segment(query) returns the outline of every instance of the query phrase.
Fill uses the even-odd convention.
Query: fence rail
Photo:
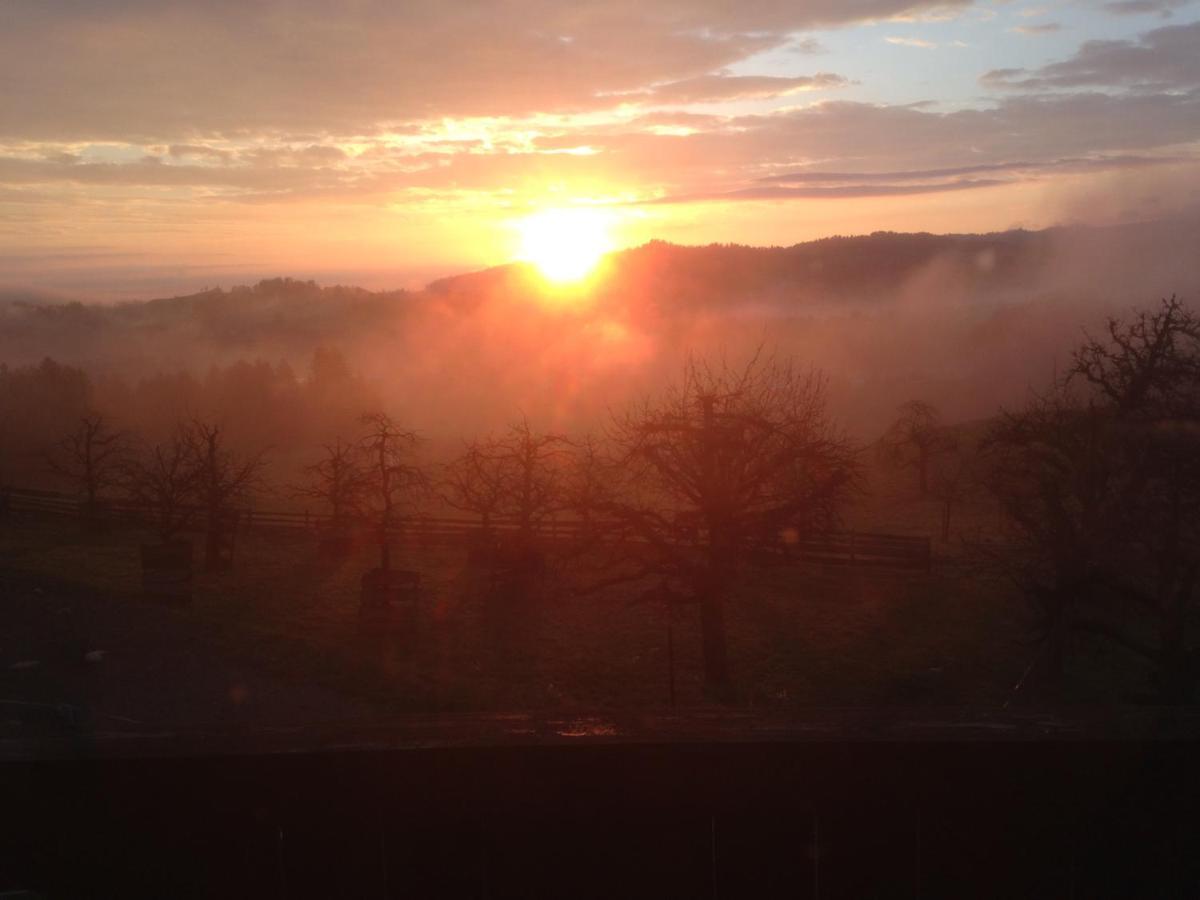
[[[787,559],[830,566],[907,571],[929,571],[932,561],[930,537],[851,531],[844,531],[780,541],[777,555]],[[484,530],[479,519],[448,516],[413,516],[398,519],[392,529],[397,535],[412,538],[422,545],[454,545],[467,543]],[[331,516],[307,512],[246,509],[240,511],[239,529],[261,529],[291,531],[320,532],[331,524]],[[0,495],[0,508],[55,515],[81,516],[85,505],[74,497],[46,491],[12,488]],[[539,522],[538,534],[541,539],[552,541],[578,541],[588,536],[596,526],[579,521],[558,519]],[[148,507],[129,501],[105,501],[97,506],[96,515],[103,518],[129,522],[144,522],[151,518]],[[495,519],[488,528],[495,534],[516,533],[516,522]],[[697,529],[685,529],[685,540],[698,540]]]

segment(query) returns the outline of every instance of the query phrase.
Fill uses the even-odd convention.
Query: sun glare
[[[535,265],[545,278],[556,283],[566,283],[580,280],[590,274],[603,255],[614,247],[609,231],[609,216],[601,210],[586,208],[544,210],[517,222],[517,229],[520,235],[520,258]]]

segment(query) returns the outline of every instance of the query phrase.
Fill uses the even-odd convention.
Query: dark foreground
[[[930,714],[919,717],[833,712],[790,723],[713,715],[648,716],[624,721],[601,718],[463,717],[338,731],[90,736],[85,742],[65,736],[6,743],[0,770],[0,890],[26,889],[45,897],[970,897],[1174,897],[1200,894],[1200,820],[1196,816],[1196,716],[1157,711],[1075,718],[1024,713],[1019,717]]]

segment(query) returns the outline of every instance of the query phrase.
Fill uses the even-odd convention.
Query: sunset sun
[[[609,232],[609,217],[602,211],[586,208],[544,210],[517,222],[517,229],[520,235],[519,257],[535,266],[548,280],[563,283],[580,280],[591,272],[604,254],[613,249],[613,242]]]

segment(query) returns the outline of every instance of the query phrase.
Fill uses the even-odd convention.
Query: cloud
[[[795,38],[787,47],[788,50],[796,53],[808,55],[815,55],[827,53],[828,49],[822,42],[815,38],[811,37]]]
[[[1120,168],[1138,168],[1195,161],[1190,158],[1139,156],[1117,156],[1081,157],[1049,160],[1039,162],[1019,161],[924,170],[850,173],[819,171],[799,171],[764,177],[760,181],[766,183],[873,182],[898,182],[927,181],[972,175],[1009,173],[1032,174],[1056,171],[1081,171]]]
[[[205,145],[185,144],[173,144],[168,147],[168,154],[173,158],[188,158],[205,159],[220,162],[225,162],[231,159],[234,154],[230,151]]]
[[[867,184],[814,187],[757,186],[730,191],[704,194],[668,196],[647,201],[652,204],[667,204],[721,201],[815,199],[852,199],[923,195],[998,186],[1007,183],[1000,180],[980,180],[962,179],[934,184]]]
[[[931,106],[891,106],[832,100],[762,115],[722,116],[662,110],[589,128],[569,124],[524,138],[524,124],[515,124],[516,134],[447,147],[435,140],[394,147],[385,142],[357,146],[354,153],[307,144],[253,147],[219,164],[185,154],[150,163],[133,156],[128,162],[58,161],[28,157],[0,157],[0,186],[45,192],[54,185],[88,187],[138,186],[141,197],[159,199],[153,209],[169,210],[194,201],[234,201],[259,204],[311,200],[372,204],[404,202],[411,208],[543,181],[548,171],[567,184],[595,184],[611,194],[629,197],[701,195],[770,187],[837,189],[812,196],[851,196],[917,194],[987,186],[981,182],[1166,164],[1132,157],[1179,157],[1163,149],[1200,140],[1200,94],[1082,94],[1006,97],[990,108],[943,111]],[[583,145],[594,151],[588,156],[561,152]],[[821,167],[797,164],[820,160]],[[91,198],[104,203],[99,190]]]
[[[339,183],[341,179],[313,169],[292,169],[274,166],[222,166],[183,164],[164,164],[160,158],[148,157],[129,163],[67,163],[0,156],[0,185],[42,185],[60,183],[101,186],[186,187],[193,186],[258,191],[279,191]]]
[[[1095,40],[1084,43],[1073,57],[1032,70],[1007,68],[991,70],[982,76],[981,82],[988,87],[1024,91],[1066,89],[1085,87],[1128,88],[1151,90],[1175,90],[1200,86],[1200,21],[1187,25],[1162,27],[1145,33],[1134,40]]]
[[[774,76],[736,76],[721,74],[707,75],[657,86],[636,96],[644,98],[644,102],[659,104],[690,104],[767,98],[785,96],[797,93],[842,88],[850,82],[842,76],[831,73],[818,73],[811,76],[780,77]]]
[[[651,201],[655,203],[682,203],[706,201],[869,198],[934,194],[1001,186],[1048,174],[1054,174],[1142,169],[1200,162],[1198,158],[1138,156],[1115,156],[1090,158],[1072,158],[1035,162],[1019,161],[924,170],[860,172],[798,171],[760,178],[756,185],[728,191],[695,195],[670,195]]]
[[[883,39],[890,44],[926,49],[933,49],[938,46],[936,43],[926,40],[918,38],[894,36],[888,36]]]
[[[155,79],[131,69],[102,77],[134,77],[148,107],[129,134],[117,116],[104,126],[125,135],[109,140],[11,138],[0,140],[0,189],[23,208],[0,213],[11,234],[36,219],[34,204],[58,203],[58,220],[41,225],[48,235],[80,207],[98,221],[109,213],[158,223],[233,214],[231,204],[336,203],[419,216],[434,208],[442,216],[526,202],[552,183],[575,195],[622,202],[654,197],[868,197],[962,192],[1061,175],[1159,166],[1200,137],[1200,84],[1195,73],[1197,25],[1161,28],[1130,40],[1089,42],[1070,58],[1039,68],[993,71],[988,82],[1012,91],[974,105],[878,104],[831,99],[753,115],[698,113],[688,104],[713,104],[840,88],[849,83],[841,74],[733,75],[728,57],[795,44],[793,25],[928,6],[902,2],[745,4],[752,9],[708,8],[709,26],[698,31],[691,4],[611,2],[548,6],[545,21],[497,26],[492,4],[410,5],[413,33],[436,36],[447,56],[441,72],[400,87],[387,81],[432,65],[427,48],[412,52],[410,37],[397,35],[389,8],[364,0],[346,6],[346,33],[307,21],[305,0],[288,4],[292,35],[276,47],[264,3],[245,9],[217,0],[213,6],[239,22],[259,22],[258,63],[238,70],[239,90],[227,71],[246,52],[244,35],[226,45],[205,43],[221,18],[193,6],[121,0],[106,19],[81,2],[64,24],[63,3],[45,3],[40,16],[70,32],[89,22],[94,42],[119,44],[141,40],[126,28],[136,7],[144,14],[146,33],[162,36],[162,18],[174,15],[180,68]],[[0,126],[33,128],[43,114],[20,92],[0,92]],[[77,119],[63,112],[84,101],[60,90],[43,116],[48,128],[87,130],[93,110]],[[379,13],[378,29],[396,43],[383,48],[358,20],[363,10]],[[193,43],[206,47],[206,75],[188,75]],[[294,67],[295,39],[314,39],[304,73]],[[517,115],[544,103],[587,115]],[[555,57],[509,58],[525,41]],[[7,0],[28,33],[34,6]],[[450,65],[469,45],[483,56],[478,64]],[[495,108],[495,116],[462,120],[451,112]],[[645,33],[607,31],[635,20],[647,25]],[[170,135],[172,117],[194,115],[178,136]],[[512,81],[491,83],[486,75],[512,66]],[[491,44],[476,33],[486,22],[499,31]],[[662,45],[663,56],[638,60],[642,48]],[[117,91],[110,112],[135,98]],[[351,54],[350,36],[364,42]],[[46,67],[68,65],[56,56]],[[84,52],[80,72],[91,72]],[[14,46],[6,31],[0,45]]]
[[[1058,22],[1049,22],[1030,25],[1019,25],[1011,29],[1013,32],[1028,36],[1036,36],[1059,32],[1063,29],[1063,25]]]
[[[116,140],[200,145],[197,139],[252,134],[370,135],[398,124],[445,117],[512,116],[603,108],[618,94],[703,76],[766,50],[793,45],[795,32],[917,13],[948,4],[931,0],[806,0],[730,4],[717,0],[577,0],[513,0],[503,3],[448,3],[443,0],[301,0],[253,3],[218,0],[202,4],[124,0],[95,4],[72,0],[5,0],[0,42],[0,84],[21,88],[0,91],[0,135],[32,140]]]
[[[1173,11],[1186,5],[1192,0],[1113,0],[1113,2],[1106,2],[1101,4],[1101,9],[1111,14],[1123,16],[1156,13],[1164,17],[1169,17]]]

